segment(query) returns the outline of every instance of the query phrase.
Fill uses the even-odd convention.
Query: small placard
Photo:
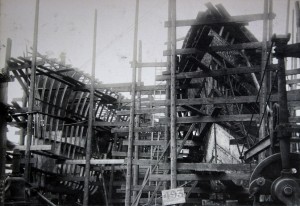
[[[162,191],[162,195],[163,205],[167,205],[178,204],[184,203],[186,202],[185,197],[184,188],[182,187],[178,188],[168,190],[164,190]]]

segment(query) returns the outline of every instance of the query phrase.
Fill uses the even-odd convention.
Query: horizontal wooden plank
[[[116,151],[112,151],[112,156],[117,157],[125,157],[129,156],[127,154],[127,152]],[[140,152],[139,154],[139,158],[149,158],[151,157],[151,153],[149,152]],[[125,162],[126,165],[126,160],[124,160]]]
[[[142,166],[146,166],[155,165],[159,163],[158,160],[148,159],[143,159],[139,158],[141,159],[134,159],[132,160],[132,164]],[[127,159],[125,159],[125,162],[127,162]]]
[[[139,68],[150,67],[156,68],[154,67],[167,67],[168,65],[168,63],[166,62],[137,62],[137,65],[135,65]],[[131,61],[130,64],[131,62],[131,67],[133,67],[133,65]]]
[[[64,177],[57,176],[56,179],[60,181],[67,181],[78,182],[82,182],[86,179],[84,177],[74,176],[62,176]],[[90,182],[94,182],[98,179],[94,176],[91,176],[90,178]]]
[[[257,96],[253,95],[251,96],[245,96],[225,97],[205,98],[199,98],[181,99],[177,99],[176,101],[176,105],[178,106],[191,105],[197,105],[218,104],[232,104],[251,103],[255,103],[257,98]],[[150,106],[148,105],[157,106],[167,106],[171,103],[170,102],[169,100],[153,100],[155,101],[147,102],[142,102],[143,107],[144,106]],[[300,90],[292,90],[287,92],[288,101],[291,102],[296,101],[300,101]],[[277,94],[274,94],[270,96],[270,101],[273,102],[277,102],[278,98]],[[144,110],[140,110],[141,114]],[[151,109],[148,110],[151,111]]]
[[[296,116],[292,117],[289,117],[289,122],[292,123],[300,123],[300,116]]]
[[[231,51],[237,50],[254,49],[261,48],[262,44],[261,42],[249,42],[251,43],[232,44],[225,45],[215,46],[208,47],[204,49],[189,48],[183,49],[177,49],[175,54],[180,55],[195,54],[203,52],[212,52]],[[163,53],[164,56],[170,56],[171,54],[171,50],[165,50]]]
[[[112,164],[116,165],[115,164],[119,165],[120,164],[124,164],[124,159],[91,159],[90,162],[91,165],[99,165]],[[86,160],[82,159],[83,160],[66,160],[62,162],[65,164],[80,165],[84,165],[86,164]]]
[[[214,180],[249,180],[251,174],[241,173],[218,173],[214,174],[203,174],[199,175],[195,174],[177,174],[177,180],[180,181],[195,181]],[[169,174],[151,174],[149,178],[150,181],[170,181],[171,177]]]
[[[288,107],[289,107],[294,110],[300,110],[300,101],[291,101],[293,102],[288,102]]]
[[[230,145],[244,144],[245,143],[245,139],[231,139],[230,141]],[[291,143],[298,143],[300,142],[300,138],[298,137],[291,137],[290,140]],[[300,129],[296,129],[298,130],[296,131],[295,128],[289,128],[288,131],[292,132],[300,132]]]
[[[116,170],[122,170],[122,171],[127,169],[127,165],[118,165],[110,166],[104,165],[106,166],[101,166],[93,165],[91,168],[92,171],[111,171],[113,167],[115,171]]]
[[[145,91],[160,90],[164,90],[166,89],[166,85],[148,85],[146,86],[138,86],[136,87],[136,91]]]
[[[191,204],[193,205],[198,204],[202,202],[202,199],[200,198],[187,198],[186,201],[185,205]],[[125,198],[120,199],[114,198],[112,198],[111,202],[113,205],[116,204],[124,204],[125,202]],[[140,198],[139,201],[139,205],[147,205],[147,204],[149,200],[149,198]],[[155,201],[156,205],[161,205],[162,203],[162,199],[160,198],[156,198]]]
[[[133,143],[133,145],[142,146],[165,146],[167,144],[166,141],[162,140],[134,140]],[[195,142],[191,140],[187,140],[184,145],[185,146],[197,146],[200,145]],[[177,144],[181,146],[182,140],[177,140]],[[126,140],[124,140],[123,143],[123,145],[128,145],[128,141]]]
[[[95,89],[109,89],[118,88],[127,87],[131,87],[132,85],[132,83],[114,83],[110,84],[97,84],[95,85]],[[142,83],[141,81],[141,85],[144,85],[143,81]]]
[[[183,99],[179,99],[177,100],[177,104],[178,106],[187,105],[198,105],[217,104],[231,104],[250,103],[255,103],[257,98],[257,97],[253,95],[254,96],[245,96],[225,97],[205,98],[199,98]],[[300,90],[287,91],[288,101],[299,101],[300,99]],[[270,101],[273,102],[277,102],[278,100],[278,95],[275,94],[270,96]]]
[[[300,74],[300,68],[295,69],[287,70],[286,71],[286,75],[293,75]]]
[[[36,158],[32,158],[34,157],[30,158],[30,165],[31,163],[33,167],[34,166],[38,163],[38,159]],[[25,158],[21,158],[20,160],[20,164],[26,164],[26,159]],[[13,164],[13,159],[7,159],[6,164]]]
[[[250,42],[248,43],[232,44],[216,46],[211,46],[207,48],[207,51],[210,52],[230,51],[236,50],[253,49],[257,49],[262,47],[262,42]]]
[[[295,84],[300,84],[300,79],[294,79],[290,80],[286,80],[286,84],[290,84],[288,85]]]
[[[132,102],[131,99],[120,99],[122,100],[118,101],[118,103],[127,104],[127,103],[131,103]],[[153,98],[139,98],[141,99],[136,99],[136,103],[138,101],[144,102],[142,101],[150,101],[155,99]]]
[[[145,102],[146,105],[149,106],[151,105],[151,107],[153,108],[146,108],[135,110],[135,114],[140,114],[138,115],[145,114],[161,114],[166,112],[166,108],[164,106],[162,107],[153,107],[153,105],[150,104],[152,103],[150,102]],[[130,110],[122,110],[117,112],[117,115],[123,116],[128,115],[130,115]],[[182,111],[190,111],[187,109],[183,108],[179,106],[178,106],[176,110],[177,112]]]
[[[249,122],[251,119],[252,115],[250,114],[243,114],[239,115],[222,115],[217,117],[207,116],[201,116],[183,117],[178,117],[176,121],[178,123],[183,123],[181,124],[190,123],[209,123],[228,122]],[[170,120],[169,118],[163,118],[159,119],[159,122],[163,124],[167,124],[171,121]],[[252,121],[259,121],[259,115],[254,113]]]
[[[156,186],[145,185],[143,188],[142,185],[132,185],[132,188],[130,188],[134,191],[138,191],[142,189],[143,189],[144,194],[145,192],[154,191],[156,188]],[[209,190],[205,190],[198,188],[200,187],[195,187],[197,188],[193,188],[194,189],[190,192],[192,193],[207,193],[208,191]],[[125,185],[122,185],[120,189],[119,188],[118,192],[125,192]],[[191,187],[184,187],[184,191],[187,192],[191,189]],[[161,186],[157,188],[159,192],[160,191],[164,190],[164,188],[165,187]]]
[[[97,121],[95,121],[94,124],[94,126],[107,126],[111,127],[122,126],[128,126],[129,124],[129,122],[123,122],[119,121],[113,122]]]
[[[220,70],[214,70],[207,72],[202,71],[188,72],[177,73],[176,75],[176,79],[184,79],[197,78],[216,77],[224,76],[228,75],[241,74],[246,74],[257,73],[261,72],[261,67],[259,66],[256,66],[252,67],[244,67],[228,68]],[[156,81],[161,81],[170,80],[170,73],[167,73],[167,72],[162,75],[157,75],[156,77]],[[275,64],[273,64],[268,66],[267,71],[273,71],[277,69],[279,67]]]
[[[177,163],[177,170],[183,170],[204,171],[209,172],[207,171],[216,172],[250,172],[254,169],[256,165],[254,164],[228,164],[224,163],[220,164],[210,163]],[[157,160],[145,159],[139,159],[137,160],[133,160],[133,164],[141,166],[147,166],[154,165],[158,163],[158,168],[163,170],[170,169],[170,163],[166,163],[158,162]]]
[[[142,108],[144,109],[139,109],[135,110],[135,114],[148,114],[161,113],[165,113],[166,109],[167,108]],[[117,115],[121,115],[121,116],[125,115],[129,115],[130,114],[130,110],[120,110],[122,111],[117,111]]]
[[[300,133],[300,125],[290,125],[292,126],[285,128],[290,132],[296,132]]]
[[[225,70],[216,70],[208,72],[199,71],[191,72],[187,72],[177,73],[176,75],[176,79],[184,79],[197,78],[216,77],[228,75],[240,74],[244,74],[257,73],[262,71],[259,67],[239,67],[237,68],[228,68]],[[157,75],[156,77],[156,81],[161,81],[170,80],[170,73],[166,72],[162,75]],[[286,76],[300,74],[300,69],[295,69],[293,70],[286,70]],[[277,68],[277,64],[272,64],[274,65],[270,65],[267,71],[275,71]]]
[[[166,129],[165,128],[164,126],[155,126],[153,127],[135,127],[135,132],[162,132]],[[129,132],[129,128],[127,127],[123,128],[113,128],[111,131],[112,133],[116,133],[120,132],[121,133],[125,132]]]
[[[145,91],[149,91],[164,90],[166,89],[166,86],[164,85],[148,85],[146,86],[136,86],[136,91],[141,91],[141,92]],[[131,92],[132,87],[130,86],[123,86],[125,87],[120,87],[108,88],[113,90],[115,91],[122,92]],[[98,89],[97,87],[96,89]]]
[[[245,15],[231,16],[230,19],[224,19],[226,18],[218,19],[215,20],[211,19],[202,20],[200,21],[195,19],[183,20],[177,20],[176,23],[176,27],[189,26],[204,25],[215,24],[219,24],[238,23],[247,23],[253,21],[263,20],[264,18],[264,14],[252,14],[248,15]],[[274,19],[275,15],[274,13],[271,13],[267,15],[268,19]],[[170,21],[166,21],[168,22],[165,22],[165,27],[169,27],[171,26],[171,22]]]
[[[52,145],[31,145],[30,148],[31,151],[52,151],[53,147]],[[17,149],[21,151],[25,151],[26,150],[26,146],[22,145],[17,145],[13,148],[16,149]]]
[[[180,170],[190,170],[206,172],[245,172],[250,174],[253,169],[254,169],[256,165],[252,164],[228,164],[224,163],[220,164],[210,163],[177,163],[177,169]],[[170,164],[168,163],[160,163],[159,166],[160,169],[170,169]]]
[[[205,51],[202,51],[198,49],[194,48],[186,48],[184,49],[176,49],[176,55],[183,55],[196,54],[200,54],[204,52]],[[163,51],[163,56],[170,56],[171,54],[171,50],[167,50]]]

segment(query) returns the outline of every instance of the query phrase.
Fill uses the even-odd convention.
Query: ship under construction
[[[282,25],[292,25],[280,33],[273,33],[273,22],[277,15],[273,11],[273,0],[261,1],[262,13],[233,16],[226,10],[226,5],[206,3],[206,10],[200,11],[194,19],[176,19],[176,0],[168,0],[168,17],[162,26],[168,37],[162,56],[164,61],[149,60],[142,52],[142,41],[138,41],[139,8],[144,0],[136,0],[133,39],[133,59],[129,62],[132,70],[132,82],[104,84],[95,78],[97,19],[97,10],[94,18],[92,70],[90,74],[65,63],[64,59],[54,59],[39,53],[37,43],[39,8],[39,0],[36,0],[33,44],[31,50],[18,57],[11,56],[11,49],[14,43],[9,37],[6,43],[5,65],[0,74],[0,168],[0,206],[28,206],[48,205],[52,206],[101,205],[149,206],[154,205],[224,205],[228,206],[245,205],[300,205],[300,103],[300,70],[298,64],[300,56],[300,12],[299,1],[287,1],[287,14],[293,13],[292,24],[288,20]],[[142,82],[143,68],[156,69],[155,84],[147,85]],[[19,84],[23,95],[8,102],[8,84]],[[261,42],[248,28],[249,22],[261,22]],[[18,145],[8,140],[7,126],[17,127]],[[178,38],[176,32],[179,27],[189,28],[184,38]]]

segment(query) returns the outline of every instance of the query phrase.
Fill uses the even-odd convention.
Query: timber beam
[[[54,145],[31,145],[30,148],[31,151],[52,151],[54,147],[52,146]],[[13,148],[16,149],[17,149],[21,151],[25,151],[26,150],[26,146],[22,145],[17,145]]]
[[[135,132],[161,132],[165,131],[165,127],[163,126],[155,126],[153,127],[135,127]],[[124,132],[128,133],[129,132],[129,128],[127,127],[123,128],[114,128],[110,131],[113,133],[126,133]]]
[[[242,67],[228,68],[220,70],[202,71],[188,72],[184,72],[176,74],[176,79],[184,79],[197,78],[216,77],[239,74],[244,74],[259,73],[261,72],[260,67],[261,66],[255,66],[251,67]],[[161,81],[170,80],[170,72],[166,72],[162,74],[164,75],[157,75],[156,77],[156,81]],[[272,64],[268,66],[266,71],[276,71],[278,68],[277,64]]]
[[[260,42],[251,42],[249,43],[245,43],[228,45],[212,46],[209,47],[204,49],[189,48],[183,49],[177,49],[176,52],[177,55],[182,55],[195,54],[203,52],[210,52],[208,53],[216,52],[231,51],[249,49],[257,49],[262,47],[262,43]],[[171,51],[169,50],[165,50],[163,53],[164,56],[169,56],[171,55]]]
[[[161,146],[163,147],[167,145],[165,144],[167,144],[165,140],[134,140],[133,143],[133,145],[144,146]],[[200,145],[195,142],[191,140],[187,140],[184,144],[184,146],[191,147],[195,146],[199,146]],[[182,140],[177,140],[177,144],[181,146]],[[126,140],[124,140],[123,143],[123,145],[128,145],[128,141]]]
[[[106,164],[113,165],[120,165],[124,164],[125,161],[122,159],[91,159],[90,162],[91,165],[108,165]],[[57,161],[57,164],[62,164],[79,165],[84,165],[86,164],[86,160],[82,159],[83,160],[77,159],[79,160],[65,160]]]
[[[194,205],[197,204],[201,203],[202,201],[202,199],[200,198],[188,198],[187,200],[186,198],[186,202],[185,205],[190,204]],[[119,204],[124,204],[125,200],[124,198],[122,199],[112,199],[111,202],[114,206],[115,203],[116,205]],[[143,205],[147,205],[149,200],[149,198],[139,198],[139,204]],[[162,199],[160,198],[158,198],[155,200],[156,204],[160,204],[161,206],[162,202]]]
[[[198,116],[182,117],[178,117],[177,119],[177,123],[187,124],[190,123],[207,123],[212,122],[210,123],[227,122],[250,122],[252,118],[253,121],[259,121],[259,115],[254,113],[253,118],[251,114],[242,114],[240,115],[221,115],[216,117],[208,116]],[[167,124],[169,123],[169,119],[167,118],[160,118],[159,121],[162,124]]]
[[[257,103],[257,96],[253,95],[249,96],[245,96],[225,97],[203,98],[178,99],[176,101],[176,105],[178,106],[190,105],[194,105],[227,104],[236,104],[253,103]],[[156,100],[152,101],[148,101],[140,103],[144,106],[150,105],[153,106],[167,106],[171,103],[170,102],[169,100]],[[292,90],[287,92],[288,101],[291,102],[296,101],[300,101],[300,90]],[[160,108],[150,108],[145,109],[137,110],[140,114],[156,112],[159,113],[164,110]],[[273,102],[278,102],[278,94],[274,94],[270,96],[270,101]],[[125,114],[123,115],[128,114],[129,110],[123,110],[116,113],[120,115]]]
[[[137,62],[136,66],[139,68],[150,67],[167,67],[168,65],[168,63],[166,62]],[[130,63],[133,68],[133,64],[131,61]]]
[[[257,165],[251,164],[224,164],[204,163],[178,163],[177,169],[182,171],[183,170],[189,170],[201,172],[243,172],[248,173],[250,174],[255,167]],[[170,169],[170,164],[168,163],[158,163],[158,161],[154,160],[145,160],[141,159],[139,160],[133,160],[133,164],[135,164],[141,166],[146,166],[158,164],[158,168],[161,169],[166,170]]]
[[[232,16],[228,19],[225,19],[225,18],[213,20],[214,19],[199,20],[195,19],[183,20],[177,20],[176,23],[176,27],[189,26],[204,25],[221,24],[240,23],[244,24],[252,21],[256,21],[265,19],[265,15],[263,14],[252,14],[248,15],[244,15]],[[273,19],[275,18],[275,14],[273,13],[269,13],[267,17],[269,19]],[[170,21],[166,21],[165,23],[165,27],[169,27],[171,26],[171,22]]]
[[[215,70],[204,72],[205,71],[185,72],[179,73],[176,75],[176,79],[185,79],[198,78],[215,77],[226,76],[224,75],[244,74],[257,73],[261,72],[258,67],[238,67],[236,68],[228,68],[225,70]],[[165,72],[161,75],[157,75],[156,77],[156,81],[163,81],[170,80],[170,75],[168,72]],[[286,76],[300,74],[300,69],[294,69],[292,70],[286,70]],[[271,64],[273,65],[269,65],[266,71],[276,71],[277,69],[277,65],[275,64]]]
[[[165,187],[161,186],[157,188],[156,186],[147,185],[143,187],[142,185],[134,185],[132,188],[133,191],[140,191],[142,188],[143,193],[151,192],[155,191],[156,188],[159,192],[160,191],[164,190],[164,188]],[[203,194],[211,192],[209,190],[205,190],[198,187],[192,190],[192,193],[196,193],[200,194],[203,193]],[[125,185],[122,185],[120,189],[117,190],[117,192],[121,193],[125,192]],[[190,187],[184,187],[184,191],[187,192],[192,188]]]
[[[177,181],[197,181],[216,180],[249,180],[251,174],[249,173],[240,173],[235,172],[231,173],[223,173],[207,174],[203,174],[199,175],[195,174],[177,174]],[[168,174],[151,174],[149,178],[150,181],[170,181],[170,175]]]

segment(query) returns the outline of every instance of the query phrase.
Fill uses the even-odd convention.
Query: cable
[[[269,93],[267,101],[265,106],[264,107],[264,111],[262,117],[260,121],[260,124],[258,125],[261,125],[263,120],[263,118],[265,114],[267,106],[270,100],[271,92],[270,90],[270,93]],[[278,74],[278,70],[277,69],[274,80],[273,81],[271,87],[271,91],[273,87]]]
[[[259,84],[259,86],[260,86],[257,94],[255,103],[257,103],[259,96],[262,86],[261,86],[265,76],[266,71],[268,64],[272,51],[272,49],[274,42],[272,42],[270,48],[270,50],[268,54],[265,66],[263,73],[263,75]],[[250,126],[252,125],[254,114],[254,112],[252,112],[252,115],[250,121]],[[249,128],[247,131],[246,139],[250,138],[249,137]],[[245,144],[243,144],[242,150],[242,154],[244,152]]]

